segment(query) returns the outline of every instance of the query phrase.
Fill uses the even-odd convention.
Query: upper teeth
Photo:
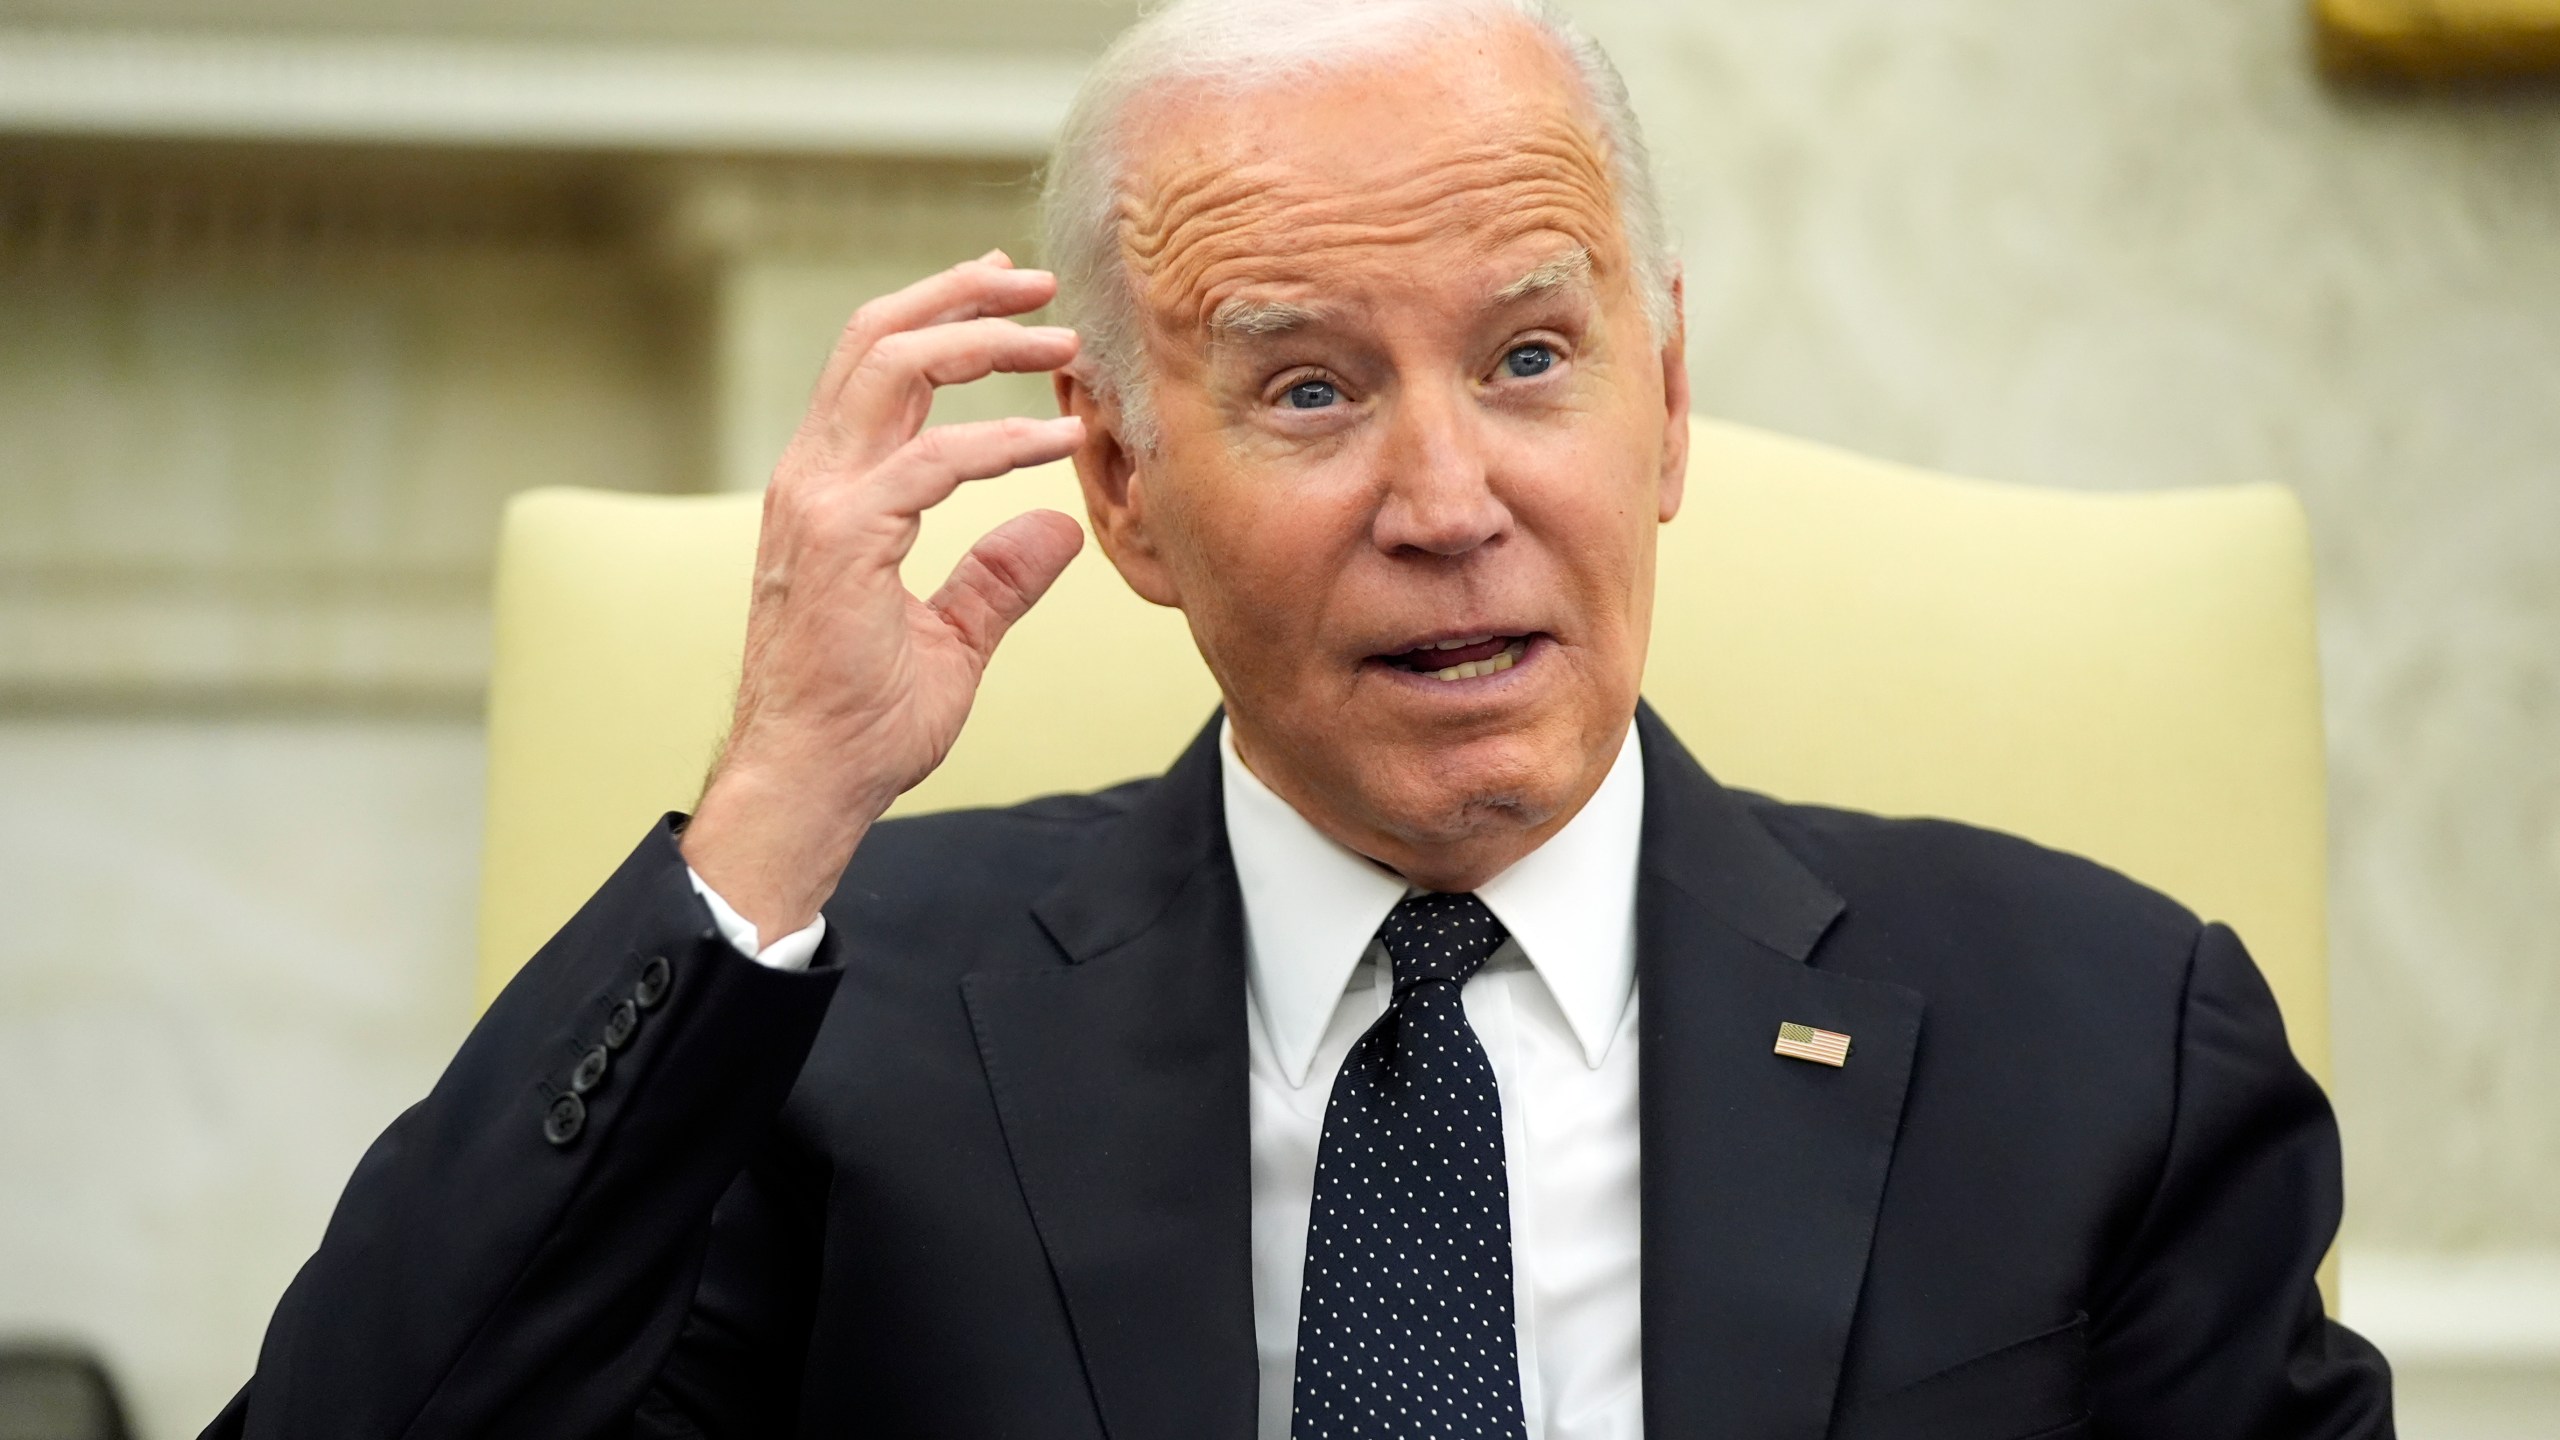
[[[1436,643],[1432,648],[1443,650],[1451,650],[1488,642],[1496,637],[1488,635],[1469,639],[1450,640]]]
[[[1454,681],[1498,673],[1512,667],[1525,652],[1526,640],[1514,640],[1498,653],[1484,660],[1467,662],[1428,673],[1440,681]]]

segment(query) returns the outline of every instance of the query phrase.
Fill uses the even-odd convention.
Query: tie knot
[[[1378,933],[1392,962],[1396,989],[1421,980],[1442,979],[1463,983],[1499,949],[1509,933],[1474,893],[1427,893],[1408,897],[1396,905]]]

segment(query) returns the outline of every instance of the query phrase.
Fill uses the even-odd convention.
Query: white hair
[[[1618,218],[1645,317],[1658,338],[1674,324],[1672,285],[1676,271],[1641,131],[1620,75],[1598,44],[1545,0],[1170,0],[1121,35],[1089,71],[1067,114],[1044,179],[1042,202],[1046,262],[1060,277],[1060,318],[1083,335],[1078,375],[1119,404],[1127,440],[1145,450],[1156,442],[1136,299],[1122,252],[1120,224],[1127,165],[1123,119],[1136,98],[1166,84],[1208,86],[1230,95],[1345,67],[1393,50],[1420,32],[1443,34],[1458,26],[1525,22],[1556,47],[1582,85],[1607,154]]]

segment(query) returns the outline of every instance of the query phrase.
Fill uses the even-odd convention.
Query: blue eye
[[[1286,403],[1292,408],[1304,410],[1326,408],[1334,404],[1339,397],[1333,382],[1321,380],[1306,380],[1291,386],[1286,393]]]
[[[1543,373],[1553,366],[1556,357],[1551,347],[1543,344],[1527,344],[1515,347],[1505,356],[1504,364],[1506,371],[1514,377],[1529,378]]]

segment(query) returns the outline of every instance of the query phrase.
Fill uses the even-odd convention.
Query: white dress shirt
[[[1502,1103],[1511,1218],[1518,1355],[1527,1440],[1638,1440],[1641,1435],[1639,1158],[1634,911],[1643,799],[1641,750],[1631,727],[1610,772],[1583,810],[1545,844],[1475,892],[1512,936],[1463,989],[1465,1013],[1487,1052]],[[1260,1369],[1259,1440],[1288,1440],[1303,1261],[1322,1123],[1335,1078],[1353,1044],[1381,1016],[1392,993],[1391,968],[1374,934],[1409,888],[1402,879],[1326,837],[1251,773],[1221,730],[1225,823],[1245,907],[1253,1290]],[[757,929],[693,876],[724,935],[745,954],[781,969],[805,968],[824,932],[824,919],[759,949]]]
[[[1502,1105],[1510,1203],[1518,1353],[1528,1440],[1634,1440],[1641,1435],[1639,1158],[1634,911],[1643,799],[1641,751],[1631,728],[1611,771],[1588,803],[1555,837],[1475,892],[1513,937],[1463,988],[1464,1009],[1490,1060]],[[1391,967],[1374,934],[1408,889],[1405,881],[1326,837],[1251,773],[1222,734],[1226,826],[1245,907],[1255,1320],[1261,1372],[1259,1440],[1288,1440],[1305,1241],[1323,1118],[1335,1079],[1352,1045],[1381,1016],[1392,994]]]

